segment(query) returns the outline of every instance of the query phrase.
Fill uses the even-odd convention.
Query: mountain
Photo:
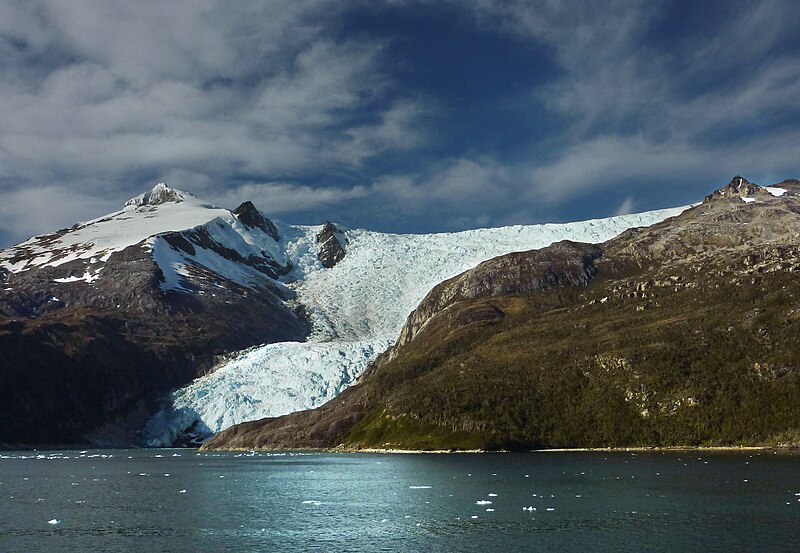
[[[0,406],[0,443],[57,443],[84,442],[91,433],[101,431],[101,441],[125,444],[135,441],[133,431],[153,409],[155,398],[207,372],[221,355],[267,341],[301,340],[309,334],[309,323],[290,306],[294,293],[276,279],[293,269],[280,246],[277,228],[249,203],[232,212],[212,206],[187,193],[161,185],[127,202],[121,211],[47,235],[38,236],[0,252],[1,283],[0,300],[0,373],[5,388]]]
[[[275,343],[253,348],[232,356],[209,374],[174,392],[165,404],[147,423],[142,433],[145,444],[159,446],[201,439],[238,423],[321,406],[354,383],[369,364],[397,340],[407,316],[436,284],[497,255],[546,246],[558,240],[567,239],[597,242],[608,239],[631,227],[647,225],[680,212],[683,208],[574,223],[521,226],[472,230],[454,233],[400,235],[334,227],[328,224],[285,244],[287,255],[298,269],[296,279],[289,284],[314,330],[305,342]],[[331,269],[324,268],[325,261],[333,236],[345,254]]]
[[[800,181],[790,180],[764,188],[738,176],[699,205],[647,228],[631,229],[599,245],[564,240],[542,249],[496,257],[435,286],[408,317],[395,345],[369,367],[358,383],[318,409],[236,425],[212,437],[204,449],[308,448],[495,449],[614,446],[737,445],[779,445],[800,444],[800,280]]]
[[[118,212],[47,235],[38,236],[0,252],[0,346],[5,355],[0,362],[0,376],[9,385],[0,412],[0,442],[38,444],[94,441],[103,444],[170,445],[191,442],[243,421],[320,406],[356,381],[365,368],[396,340],[407,316],[434,285],[499,254],[545,246],[560,239],[603,241],[631,227],[650,224],[680,212],[682,208],[575,223],[522,226],[428,235],[396,235],[344,228],[329,222],[321,226],[293,226],[270,220],[249,201],[232,211],[215,207],[187,193],[162,184],[131,200]]]

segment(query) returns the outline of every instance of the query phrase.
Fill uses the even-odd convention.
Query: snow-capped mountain
[[[264,275],[274,277],[286,270],[286,258],[277,246],[278,237],[273,225],[250,204],[245,204],[234,212],[208,204],[188,193],[170,188],[161,182],[151,190],[128,201],[121,211],[50,234],[32,238],[14,247],[0,251],[0,267],[13,274],[45,267],[61,267],[67,275],[53,280],[60,284],[82,281],[90,283],[100,278],[104,265],[113,254],[137,245],[150,252],[163,274],[162,290],[196,292],[193,282],[204,278],[195,271],[200,265],[244,287],[264,286]],[[75,268],[85,268],[82,275]]]
[[[101,431],[111,443],[124,444],[134,440],[130,425],[143,424],[129,419],[130,412],[149,412],[152,397],[184,384],[211,369],[217,357],[258,343],[304,339],[310,326],[292,305],[294,293],[277,279],[290,270],[274,224],[248,202],[233,211],[210,205],[187,193],[159,184],[153,190],[129,200],[120,211],[50,234],[38,236],[0,252],[0,372],[9,398],[0,404],[0,442],[59,443],[79,441],[105,424],[118,419],[119,424]]]
[[[36,409],[36,380],[41,361],[28,361],[21,352],[4,372],[25,383],[18,386],[23,408],[37,421],[19,426],[0,441],[20,441],[20,435],[59,417],[38,441],[49,441],[69,430],[70,439],[88,434],[117,443],[131,437],[118,438],[119,427],[143,429],[139,437],[148,445],[169,445],[188,434],[204,436],[240,422],[320,406],[356,380],[366,367],[396,340],[407,316],[434,285],[490,258],[510,252],[539,248],[561,239],[601,243],[630,227],[646,226],[682,212],[680,208],[573,223],[520,226],[426,235],[398,235],[343,228],[329,223],[323,226],[299,226],[270,221],[248,201],[233,211],[215,207],[187,193],[159,184],[154,189],[131,200],[118,212],[47,235],[35,237],[0,252],[0,314],[20,325],[16,333],[42,332],[42,342],[73,375],[45,394],[58,402],[60,393],[71,396],[58,410]],[[156,374],[147,376],[134,372],[144,361],[125,363],[108,352],[131,347],[147,352]],[[180,384],[145,423],[143,415],[153,412],[153,403],[142,400]],[[101,402],[91,410],[81,392],[89,379]],[[102,355],[94,353],[93,341],[103,344]],[[97,429],[114,418],[118,424]],[[101,338],[93,324],[101,320]]]

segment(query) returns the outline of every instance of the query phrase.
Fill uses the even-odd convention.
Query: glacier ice
[[[170,446],[180,434],[189,428],[201,435],[207,435],[241,422],[285,414],[322,405],[354,382],[372,361],[395,342],[407,317],[433,286],[486,260],[506,253],[540,248],[563,239],[595,243],[608,240],[628,228],[650,225],[680,213],[686,208],[677,208],[564,224],[522,225],[439,234],[390,234],[361,230],[344,229],[348,250],[343,260],[330,269],[323,268],[317,257],[316,236],[321,226],[306,227],[278,224],[281,236],[278,250],[295,269],[281,280],[292,289],[310,317],[314,330],[308,341],[267,344],[240,352],[211,373],[172,393],[166,405],[150,419],[142,432],[145,443],[152,446]]]

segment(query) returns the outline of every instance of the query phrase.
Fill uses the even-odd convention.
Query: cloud
[[[20,189],[7,192],[0,192],[0,232],[18,240],[40,233],[44,229],[51,231],[72,226],[75,222],[94,219],[99,215],[121,209],[122,205],[109,200],[85,194],[57,186],[45,186],[41,187]]]
[[[634,200],[632,196],[628,196],[620,205],[615,212],[614,215],[626,215],[634,212],[634,208],[635,204]]]
[[[0,162],[2,183],[60,182],[80,188],[89,180],[100,179],[126,198],[149,181],[171,171],[194,172],[216,178],[222,186],[230,176],[251,175],[293,176],[308,171],[341,171],[390,149],[407,149],[422,142],[425,129],[417,128],[423,110],[421,101],[400,96],[390,88],[391,76],[381,68],[382,44],[371,38],[332,38],[319,22],[319,17],[334,17],[340,8],[334,1],[242,2],[235,10],[222,1],[129,3],[82,1],[66,3],[42,1],[2,6],[0,16],[0,53],[8,54],[0,64]],[[364,121],[363,113],[372,113],[371,121]]]
[[[443,3],[421,0],[368,3],[358,0],[242,1],[234,7],[221,0],[129,3],[118,0],[0,2],[0,199],[5,200],[0,227],[3,243],[101,213],[162,179],[229,208],[249,198],[268,213],[311,224],[335,217],[356,226],[424,231],[607,215],[622,209],[646,209],[694,201],[738,172],[756,181],[796,176],[800,166],[800,70],[795,23],[800,17],[800,4],[776,1],[726,3],[725,10],[692,8],[634,0],[570,2],[491,0]],[[402,25],[403,21],[445,11],[459,29],[441,29],[448,48],[459,51],[459,40],[486,40],[487,60],[501,58],[510,46],[531,56],[531,67],[551,67],[524,78],[530,67],[516,67],[522,84],[511,93],[482,81],[481,63],[456,67],[437,65],[439,40],[416,44],[425,35]],[[13,215],[45,201],[46,194],[65,199],[58,214],[40,218]],[[464,91],[446,89],[450,82],[469,83],[477,92],[463,109],[452,99]],[[382,25],[355,25],[350,15],[367,13],[381,19]],[[449,81],[447,71],[477,71]],[[502,125],[517,127],[504,135]]]
[[[339,144],[339,155],[357,164],[367,157],[386,150],[408,150],[420,147],[426,142],[427,136],[420,130],[425,128],[423,121],[434,111],[427,101],[403,99],[396,102],[380,115],[376,123],[348,129],[344,133],[350,140]]]
[[[793,39],[800,6],[783,2],[732,3],[726,13],[712,13],[699,32],[682,29],[685,20],[671,21],[657,3],[645,2],[584,2],[576,4],[483,1],[475,5],[475,18],[482,25],[503,30],[552,49],[561,72],[557,78],[531,91],[531,106],[538,103],[564,123],[560,134],[550,137],[544,151],[516,168],[532,186],[533,195],[555,204],[622,187],[638,188],[646,197],[666,180],[678,181],[685,188],[711,185],[722,176],[743,172],[755,178],[780,177],[797,170],[796,123],[800,118],[800,71]]]
[[[364,186],[356,186],[344,188],[336,187],[322,187],[314,188],[310,186],[291,183],[277,183],[249,183],[236,186],[218,194],[210,196],[218,205],[232,208],[244,201],[248,200],[253,201],[258,208],[269,214],[280,214],[302,212],[318,209],[366,197],[371,194],[369,188]]]

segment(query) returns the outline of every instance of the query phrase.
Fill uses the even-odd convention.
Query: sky
[[[694,203],[738,174],[763,185],[800,175],[800,1],[721,2],[445,0],[288,0],[284,1],[150,0],[0,0],[0,247],[119,209],[126,200],[162,181],[226,208],[250,199],[267,215],[289,223],[318,224],[330,219],[345,226],[393,232],[438,232],[490,226],[571,221]]]

